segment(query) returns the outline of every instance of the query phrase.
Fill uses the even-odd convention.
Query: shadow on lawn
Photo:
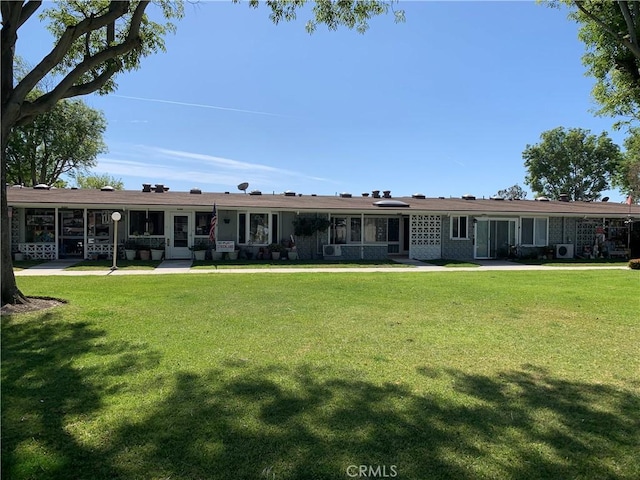
[[[56,313],[43,315],[37,322],[14,324],[9,320],[3,331],[3,478],[126,479],[252,479],[291,480],[368,478],[348,476],[349,465],[386,466],[386,478],[412,479],[541,478],[636,478],[640,472],[635,461],[639,440],[640,399],[636,394],[610,386],[565,381],[532,366],[494,376],[470,375],[460,371],[421,369],[428,393],[423,395],[402,384],[377,385],[364,380],[329,378],[324,368],[255,367],[248,362],[234,362],[202,375],[180,372],[159,386],[169,392],[140,422],[126,422],[110,431],[101,451],[89,449],[68,432],[67,415],[95,416],[113,393],[85,380],[86,371],[74,368],[72,359],[90,351],[104,355],[103,372],[116,377],[126,370],[152,368],[149,352],[127,344],[104,342],[104,334],[83,323],[71,325],[53,321]],[[47,466],[26,465],[25,445],[33,438],[55,453]]]
[[[85,446],[69,431],[69,418],[91,419],[103,406],[104,399],[125,386],[118,380],[122,373],[145,367],[158,360],[157,356],[124,342],[105,342],[105,333],[84,322],[72,323],[60,321],[61,312],[53,310],[24,319],[19,316],[5,316],[2,320],[2,478],[64,479],[117,478],[119,474],[100,453]],[[89,352],[100,356],[100,364],[93,367],[77,368],[73,361]],[[102,378],[114,380],[102,387],[87,379],[97,374]]]

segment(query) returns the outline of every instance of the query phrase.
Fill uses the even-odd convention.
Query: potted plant
[[[206,252],[208,248],[208,244],[205,242],[200,240],[196,241],[192,247],[189,249],[192,250],[195,260],[201,261],[205,260]]]
[[[137,246],[136,242],[133,240],[127,240],[124,242],[125,256],[126,260],[130,261],[135,259],[136,254]]]
[[[238,259],[239,251],[239,247],[236,246],[233,252],[228,252],[228,259],[231,260],[236,260]]]
[[[217,261],[222,259],[224,254],[223,252],[220,252],[216,250],[216,249],[212,247],[211,252],[211,257],[213,261]]]
[[[271,254],[271,258],[274,260],[279,260],[283,249],[282,245],[275,243],[273,243],[268,246],[268,249]]]
[[[154,260],[162,260],[163,256],[164,256],[165,250],[163,245],[157,245],[152,247],[151,248],[151,259]]]
[[[297,260],[298,258],[298,254],[297,249],[292,235],[289,242],[289,246],[287,249],[287,255],[289,260]]]

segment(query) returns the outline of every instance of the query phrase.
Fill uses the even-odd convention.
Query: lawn
[[[571,259],[523,259],[513,260],[514,262],[526,265],[562,266],[599,266],[622,267],[627,267],[630,261],[619,258],[607,258],[587,259],[573,258]]]
[[[628,270],[575,271],[416,273],[313,273],[237,275],[179,275],[112,277],[21,277],[18,284],[27,294],[63,297],[69,303],[47,311],[2,318],[2,471],[6,479],[265,479],[280,480],[347,479],[362,466],[398,479],[534,479],[640,478],[640,361],[637,350],[640,343],[640,272]]]
[[[286,260],[240,260],[225,260],[213,261],[209,260],[201,261],[194,261],[192,268],[196,269],[258,269],[281,268],[359,268],[386,267],[411,268],[411,265],[407,265],[387,259],[379,260],[299,260],[292,261]]]

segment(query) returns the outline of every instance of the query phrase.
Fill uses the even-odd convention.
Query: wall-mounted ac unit
[[[339,245],[323,245],[323,255],[326,256],[340,256],[341,254],[341,246]]]
[[[574,257],[574,244],[556,244],[556,258],[561,259],[570,259]]]

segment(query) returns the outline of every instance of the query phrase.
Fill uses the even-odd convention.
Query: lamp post
[[[113,264],[111,270],[117,270],[117,254],[118,254],[117,250],[118,234],[117,235],[118,227],[118,223],[121,219],[121,213],[116,211],[112,213],[111,217],[114,222],[114,230],[113,253]]]

